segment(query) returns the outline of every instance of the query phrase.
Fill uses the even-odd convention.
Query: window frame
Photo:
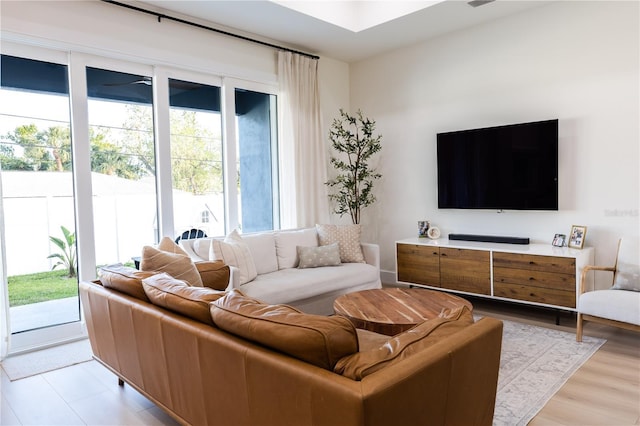
[[[274,96],[271,128],[272,136],[272,149],[274,209],[274,228],[279,229],[281,221],[281,207],[278,166],[279,162],[278,123],[275,97],[279,95],[277,82],[266,78],[264,82],[239,78],[182,67],[142,57],[136,58],[111,52],[96,50],[75,51],[71,46],[51,44],[45,46],[35,45],[26,40],[3,41],[3,54],[34,60],[50,62],[66,66],[68,71],[70,123],[72,141],[74,199],[78,269],[78,279],[88,281],[96,279],[96,258],[91,173],[91,165],[86,67],[93,67],[134,74],[149,75],[153,80],[153,105],[156,165],[156,193],[159,235],[175,236],[173,209],[169,113],[169,79],[185,80],[220,87],[223,145],[222,149],[225,208],[225,229],[226,233],[240,226],[238,190],[236,185],[237,165],[235,114],[235,89],[248,90]],[[80,321],[76,323],[57,326],[18,335],[10,336],[11,354],[26,349],[87,335],[82,311]],[[0,244],[1,275],[6,276],[5,241],[2,237]],[[2,316],[9,320],[9,309],[3,309]],[[2,291],[6,292],[6,279],[3,278]],[[4,321],[8,331],[9,321]]]

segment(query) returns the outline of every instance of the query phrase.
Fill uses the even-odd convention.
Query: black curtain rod
[[[228,36],[269,47],[294,53],[314,59],[319,59],[319,56],[276,45],[229,32],[178,18],[156,12],[120,2],[111,0],[102,0],[101,1],[118,6],[155,16],[156,16],[159,23],[163,19],[165,19],[184,24],[211,31]]]

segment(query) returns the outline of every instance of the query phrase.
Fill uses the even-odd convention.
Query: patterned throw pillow
[[[240,235],[237,230],[233,230],[230,234],[226,236],[224,241],[214,240],[212,244],[214,260],[222,260],[227,265],[238,268],[240,275],[240,285],[245,284],[253,280],[257,277],[257,270],[251,253],[249,248]]]
[[[364,257],[360,243],[361,229],[360,225],[316,225],[319,241],[321,246],[338,243],[341,262],[346,263],[365,263]]]
[[[298,268],[302,269],[307,268],[313,268],[325,266],[336,266],[341,264],[338,244],[334,243],[326,246],[308,247],[297,246],[297,251],[299,259]]]

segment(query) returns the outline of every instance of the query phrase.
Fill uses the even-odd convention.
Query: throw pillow
[[[640,265],[618,262],[614,283],[611,289],[618,290],[640,291]]]
[[[361,229],[360,225],[316,225],[320,245],[327,245],[335,243],[339,243],[340,258],[343,263],[365,263],[364,257],[360,243],[361,235]]]
[[[160,273],[142,280],[142,284],[145,293],[151,302],[154,304],[207,324],[214,325],[213,321],[211,317],[209,304],[223,296],[226,293],[203,287],[196,287],[190,286],[184,281],[176,279],[166,273]]]
[[[212,239],[206,238],[194,239],[192,243],[193,250],[197,256],[198,256],[202,259],[207,260],[214,260],[210,258],[210,251],[212,243]]]
[[[230,234],[225,237],[224,241],[214,240],[212,244],[214,260],[221,260],[226,264],[238,268],[240,279],[240,285],[245,284],[255,279],[257,275],[257,271],[253,259],[252,255],[247,245],[242,239],[237,230],[233,230]]]
[[[338,244],[334,243],[326,246],[310,247],[305,247],[297,246],[297,250],[299,261],[298,268],[302,269],[307,268],[313,268],[325,266],[333,266],[340,265],[341,263]]]
[[[207,261],[195,262],[195,265],[201,277],[204,287],[208,287],[217,290],[224,290],[229,286],[230,272],[230,267],[220,260],[215,261]]]
[[[144,271],[152,271],[165,272],[174,277],[186,281],[189,285],[202,287],[202,280],[195,265],[189,256],[174,242],[168,237],[164,237],[161,241],[157,248],[150,246],[143,246],[140,269]]]
[[[104,287],[116,290],[145,301],[150,302],[144,291],[142,284],[142,279],[155,275],[158,272],[152,271],[141,271],[131,267],[127,267],[121,264],[116,264],[101,267],[98,272],[99,280]]]
[[[449,312],[444,316],[423,322],[410,329],[391,338],[376,349],[357,353],[347,356],[336,363],[334,372],[355,380],[360,380],[370,374],[387,366],[398,362],[420,352],[453,334],[474,323],[471,311],[465,305]]]
[[[325,369],[332,370],[336,362],[343,357],[354,353],[359,349],[355,328],[348,319],[338,316],[326,316],[306,314],[286,305],[268,305],[246,296],[238,290],[233,290],[211,304],[211,315],[215,324],[221,329],[246,339],[271,348]]]
[[[162,238],[157,246],[158,249],[166,252],[188,256],[188,253],[170,238],[166,236]]]

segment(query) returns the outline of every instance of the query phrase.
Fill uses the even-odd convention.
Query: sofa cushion
[[[223,296],[224,292],[205,287],[197,287],[189,286],[185,281],[179,280],[165,273],[160,273],[142,280],[142,285],[146,294],[150,301],[154,304],[207,324],[214,325],[210,312],[209,304]]]
[[[211,313],[214,323],[220,328],[228,332],[271,348],[325,369],[332,370],[336,362],[345,356],[357,352],[358,346],[356,331],[350,321],[345,318],[337,316],[329,317],[325,316],[305,314],[292,307],[284,305],[268,305],[246,296],[238,290],[233,290],[223,297],[211,304]]]
[[[220,260],[215,261],[207,261],[195,262],[195,266],[200,274],[204,287],[208,287],[217,290],[224,290],[228,287],[230,278],[230,267]]]
[[[263,274],[273,272],[278,270],[278,264],[276,250],[275,236],[273,232],[264,232],[266,233],[247,234],[242,236],[243,240],[248,246],[255,264],[257,274]]]
[[[150,302],[144,291],[141,280],[154,275],[158,273],[154,271],[140,271],[134,268],[125,266],[121,264],[115,264],[101,267],[98,272],[99,279],[102,285],[106,288],[114,289],[121,292],[145,301]]]
[[[240,280],[241,285],[251,281],[257,276],[256,266],[250,251],[247,245],[243,240],[237,230],[234,230],[225,237],[224,241],[213,239],[213,248],[215,260],[223,260],[225,264],[238,268],[239,272]]]
[[[360,225],[316,225],[317,232],[320,245],[327,245],[335,243],[339,243],[340,257],[342,262],[347,263],[354,262],[361,263],[365,262],[361,246],[361,229]]]
[[[378,269],[371,265],[356,263],[343,263],[338,266],[302,269],[294,268],[289,268],[263,275],[258,275],[256,279],[242,286],[243,293],[266,303],[293,303],[320,295],[361,286],[370,283],[374,284],[380,281]]]
[[[313,268],[325,266],[336,266],[341,264],[338,244],[334,243],[326,246],[310,247],[297,246],[297,251],[299,259],[298,268],[302,269],[309,268]]]
[[[212,250],[212,238],[199,238],[192,240],[191,245],[192,249],[197,256],[202,259],[209,260],[215,260],[211,258]],[[180,244],[181,239],[178,244],[182,247]]]
[[[584,293],[579,296],[577,310],[580,313],[613,320],[631,324],[640,325],[640,292],[615,290],[609,289],[607,290],[597,290]]]
[[[168,237],[164,237],[157,247],[147,246],[143,246],[140,265],[140,269],[144,271],[152,271],[165,272],[177,279],[185,280],[190,285],[202,287],[202,280],[195,265],[189,256],[174,242]]]
[[[357,353],[347,356],[336,363],[334,371],[354,380],[360,380],[370,374],[381,369],[386,366],[399,362],[427,348],[474,323],[471,311],[464,306],[447,312],[446,315],[421,323],[410,329],[391,338],[376,349]]]
[[[297,253],[297,246],[302,246],[309,247],[318,246],[318,240],[316,230],[312,228],[306,228],[308,229],[280,231],[275,234],[276,250],[279,269],[294,268],[298,266],[299,261]]]

